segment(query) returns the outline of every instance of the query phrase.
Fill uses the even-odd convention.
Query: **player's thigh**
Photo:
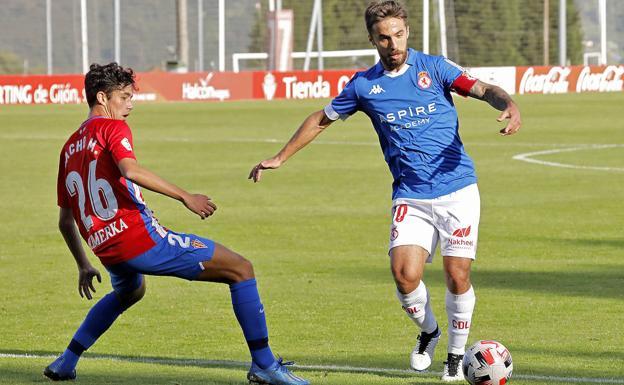
[[[438,242],[438,232],[433,222],[434,220],[431,204],[426,200],[414,200],[398,199],[393,202],[392,215],[392,221],[390,229],[389,255],[392,255],[394,249],[403,246],[417,246],[427,252],[426,262],[431,262]]]
[[[156,245],[146,252],[136,257],[125,262],[125,264],[139,273],[148,275],[171,276],[191,280],[195,280],[203,272],[204,268],[203,263],[210,261],[213,257],[215,249],[215,242],[209,239],[193,234],[179,233],[172,231],[168,231],[165,237],[156,242]]]
[[[250,261],[249,261],[239,254],[216,242],[212,259],[202,262],[203,269],[196,279],[198,280],[207,281],[229,283],[236,283],[254,278],[254,274],[253,267]]]
[[[435,225],[439,234],[441,254],[446,257],[454,257],[467,258],[471,260],[475,259],[477,247],[480,216],[480,201],[479,192],[476,184],[473,184],[448,195],[438,198],[434,202],[434,213],[436,218]]]

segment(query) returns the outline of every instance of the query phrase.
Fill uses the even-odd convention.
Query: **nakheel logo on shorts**
[[[469,236],[471,231],[471,226],[469,226],[465,228],[460,228],[456,230],[452,233],[452,236],[461,239],[456,239],[452,238],[448,239],[449,246],[452,246],[462,248],[471,248],[475,245],[473,240],[462,239]]]
[[[453,236],[463,238],[463,237],[467,237],[470,233],[471,229],[471,226],[468,226],[468,227],[455,230],[452,234]]]

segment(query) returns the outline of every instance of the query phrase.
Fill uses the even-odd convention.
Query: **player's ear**
[[[370,43],[374,46],[375,46],[373,39],[370,33],[368,35],[368,39]]]
[[[409,33],[410,31],[409,26],[406,26],[406,39],[409,39]]]
[[[98,91],[96,95],[96,99],[98,103],[104,105],[107,103],[108,99],[108,98],[105,92],[103,91]]]

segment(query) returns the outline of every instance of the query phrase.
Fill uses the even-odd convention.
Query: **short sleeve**
[[[64,151],[62,151],[60,157],[59,162],[57,182],[57,203],[59,207],[66,208],[70,207],[69,197],[67,195],[67,190],[65,186],[65,168]]]
[[[120,121],[108,128],[103,136],[105,142],[104,147],[110,151],[115,162],[116,163],[125,158],[129,158],[136,159],[133,149],[133,140],[131,131],[128,125],[124,121]]]
[[[333,120],[337,120],[339,118],[343,120],[358,111],[358,98],[355,85],[358,74],[356,74],[346,85],[345,87],[337,97],[333,99],[329,105],[325,107],[325,112],[328,117]]]
[[[445,89],[451,89],[454,82],[457,78],[465,72],[465,69],[460,66],[452,61],[442,56],[438,56],[440,57],[436,57],[436,68],[437,76],[440,81]]]

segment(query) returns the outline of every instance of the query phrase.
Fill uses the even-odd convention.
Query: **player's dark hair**
[[[134,71],[130,68],[125,68],[114,62],[104,65],[100,65],[96,63],[91,64],[89,72],[85,76],[85,89],[88,106],[93,107],[96,103],[96,96],[98,92],[103,91],[109,98],[113,91],[125,88],[126,86],[131,85],[136,89],[135,84],[136,81]]]
[[[365,14],[365,20],[367,29],[370,34],[374,25],[378,22],[385,18],[393,17],[402,19],[407,27],[408,25],[408,13],[406,8],[399,1],[389,0],[381,1],[377,0],[370,3],[366,9]]]

